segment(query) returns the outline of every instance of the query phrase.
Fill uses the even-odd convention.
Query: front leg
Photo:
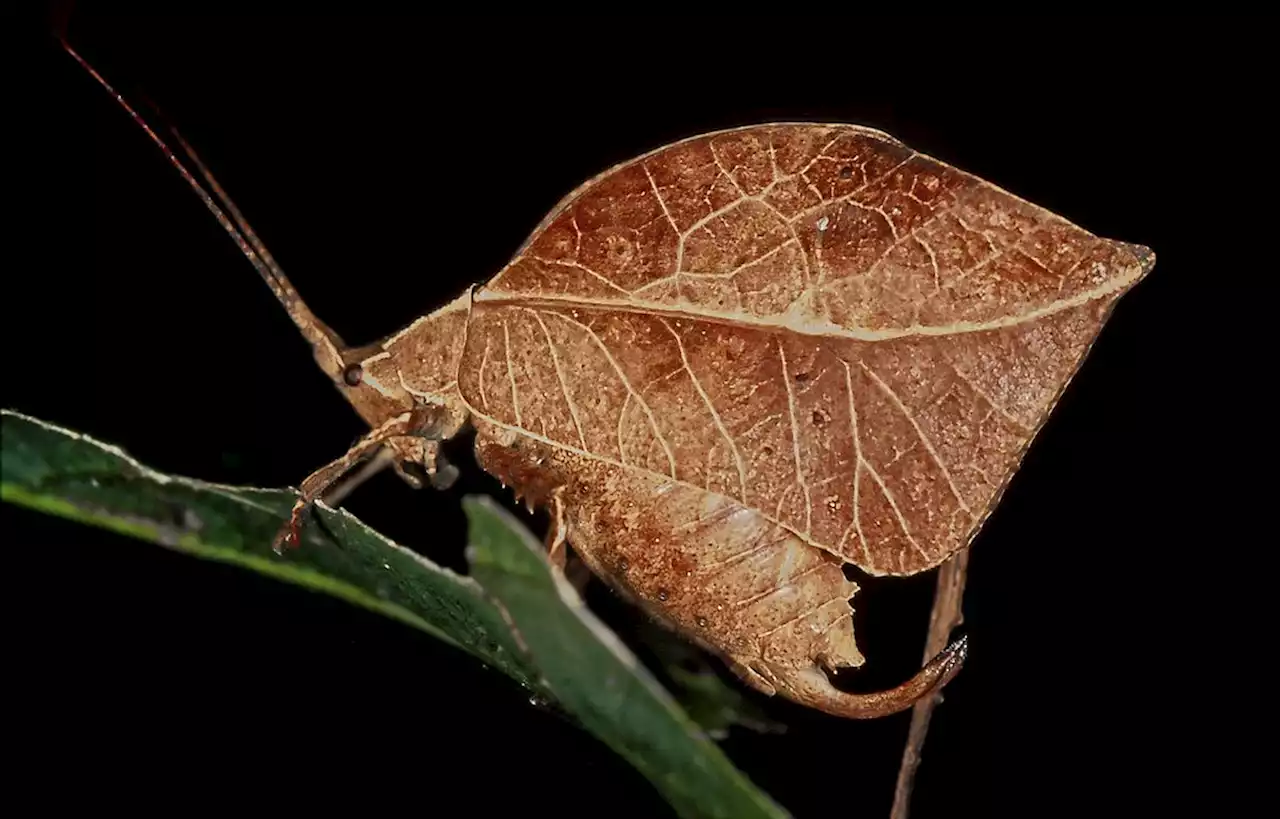
[[[412,413],[407,412],[389,420],[357,441],[346,453],[310,474],[299,487],[299,496],[292,509],[289,520],[280,530],[273,541],[272,548],[279,555],[285,548],[299,545],[302,519],[313,503],[332,485],[367,457],[384,445],[403,437],[412,424]]]
[[[457,468],[443,459],[440,449],[440,439],[447,431],[443,425],[446,419],[441,408],[435,405],[420,405],[411,410],[389,419],[359,440],[343,455],[309,475],[300,486],[300,496],[293,506],[289,521],[273,540],[273,550],[279,554],[285,548],[299,545],[302,519],[313,503],[322,497],[329,488],[371,454],[384,446],[391,451],[393,469],[416,489],[421,487],[421,482],[403,467],[407,463],[418,465],[425,471],[433,486],[439,489],[448,488],[458,476]]]

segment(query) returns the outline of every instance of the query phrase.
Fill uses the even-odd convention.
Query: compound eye
[[[353,387],[358,385],[362,382],[363,374],[362,366],[357,362],[346,367],[343,373],[343,380],[346,385]]]

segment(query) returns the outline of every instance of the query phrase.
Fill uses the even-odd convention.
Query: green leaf
[[[687,641],[651,622],[641,621],[637,632],[631,636],[632,642],[639,642],[652,658],[652,662],[659,670],[661,681],[675,696],[685,711],[712,737],[718,739],[726,737],[732,727],[737,726],[760,733],[785,734],[785,725],[769,718],[764,711],[747,698],[740,688],[728,685],[714,670],[706,654]]]
[[[777,815],[777,809],[759,792],[747,787],[726,789],[711,802],[703,790],[707,781],[733,781],[742,778],[701,729],[675,703],[631,653],[584,605],[564,578],[548,571],[543,548],[490,498],[474,497],[463,500],[471,525],[469,556],[473,575],[508,611],[532,658],[560,702],[585,725],[657,785],[671,804],[689,815],[726,816]]]
[[[613,634],[590,613],[563,577],[551,570],[541,544],[490,498],[466,498],[472,578],[457,575],[386,539],[347,512],[317,506],[321,524],[306,527],[301,547],[276,556],[269,546],[297,497],[292,491],[227,486],[159,473],[138,463],[122,451],[88,437],[9,410],[0,411],[0,499],[107,529],[199,557],[229,563],[348,601],[432,634],[512,677],[538,697],[554,703],[642,772],[682,817],[783,817],[787,814],[752,785]]]

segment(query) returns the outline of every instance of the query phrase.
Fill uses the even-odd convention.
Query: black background
[[[1188,764],[1207,747],[1192,738],[1211,659],[1223,649],[1197,608],[1207,605],[1194,575],[1210,548],[1232,560],[1231,545],[1196,533],[1215,480],[1216,450],[1241,446],[1202,432],[1228,365],[1203,337],[1249,269],[1233,218],[1265,163],[1247,144],[1264,56],[1250,31],[1258,24],[827,18],[821,7],[799,6],[694,23],[676,14],[592,22],[261,16],[70,16],[69,39],[128,97],[150,96],[200,151],[317,313],[353,344],[378,339],[496,272],[563,193],[613,163],[695,133],[766,120],[845,121],[871,125],[1108,237],[1148,245],[1158,254],[1156,270],[1125,298],[974,547],[966,613],[973,654],[933,722],[913,816],[1036,815],[1095,808],[1108,816],[1170,797],[1187,806],[1202,773]],[[368,810],[443,813],[513,810],[580,815],[666,815],[651,786],[598,743],[533,703],[503,677],[413,631],[313,594],[6,506],[9,598],[28,601],[12,622],[28,761],[76,781],[45,796],[173,805],[225,800],[348,799]],[[50,38],[37,40],[30,58],[9,80],[31,97],[6,120],[32,147],[7,159],[21,211],[5,266],[5,405],[95,435],[159,469],[235,484],[294,485],[363,432],[253,270],[143,134]],[[908,717],[852,723],[761,700],[790,730],[780,738],[737,731],[722,745],[733,760],[797,817],[886,815]],[[384,473],[346,504],[385,534],[462,571],[462,493],[509,495],[464,459],[464,479],[449,493],[415,492]],[[875,581],[858,596],[858,637],[871,662],[854,682],[860,689],[898,683],[918,662],[934,579]],[[597,586],[590,600],[626,634],[630,613]]]

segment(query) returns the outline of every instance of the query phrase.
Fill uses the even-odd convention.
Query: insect
[[[1100,238],[969,174],[914,151],[885,133],[855,125],[775,122],[688,138],[609,169],[564,197],[499,273],[376,344],[351,348],[313,314],[193,150],[174,132],[193,172],[95,70],[65,46],[147,132],[242,248],[311,345],[316,362],[371,430],[359,443],[306,478],[277,548],[296,547],[305,513],[326,489],[377,451],[391,452],[396,472],[413,485],[446,484],[453,469],[441,457],[441,443],[472,427],[478,463],[531,505],[550,511],[549,556],[562,568],[569,545],[596,575],[656,619],[722,658],[750,686],[839,716],[868,719],[901,711],[954,677],[968,652],[964,637],[948,646],[908,681],[888,691],[854,694],[835,688],[827,672],[864,664],[854,636],[848,563],[872,575],[908,575],[931,569],[970,544],[1118,300],[1155,265],[1150,249]]]

